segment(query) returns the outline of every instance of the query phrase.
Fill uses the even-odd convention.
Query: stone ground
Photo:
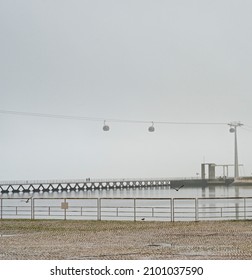
[[[83,259],[90,260],[129,260],[136,259],[140,260],[149,259],[166,259],[215,260],[239,260],[252,259],[252,221],[217,221],[195,222],[148,222],[144,221],[138,222],[102,221],[69,221],[47,220],[0,220],[0,259],[31,260],[58,259],[79,260]]]

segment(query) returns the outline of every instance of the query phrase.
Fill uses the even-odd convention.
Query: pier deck
[[[229,185],[234,181],[233,178],[222,179],[220,178],[212,180],[193,178],[176,178],[146,179],[113,179],[91,180],[89,178],[85,179],[75,180],[52,180],[30,181],[6,181],[0,182],[0,193],[32,193],[55,192],[61,192],[78,191],[91,190],[114,189],[135,188],[158,187],[177,187],[182,185],[187,186],[198,186],[203,187],[209,185]]]

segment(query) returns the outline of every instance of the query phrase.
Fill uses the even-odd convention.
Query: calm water
[[[36,197],[55,198],[67,197],[76,198],[86,198],[109,197],[125,197],[132,198],[136,197],[157,198],[192,198],[201,197],[205,198],[210,197],[252,197],[252,185],[248,186],[228,186],[222,185],[224,186],[192,187],[184,187],[177,191],[169,187],[155,187],[128,189],[121,189],[95,190],[91,190],[75,192],[55,192],[47,193],[21,194],[6,194],[0,195],[0,197],[6,198],[7,197],[12,198],[27,197],[32,196]]]
[[[75,215],[78,220],[82,212],[88,211],[92,211],[93,217],[97,218],[98,204],[97,199],[82,200],[86,198],[177,198],[188,198],[187,200],[174,200],[174,208],[176,212],[174,216],[176,220],[187,219],[194,219],[196,210],[195,201],[190,198],[207,198],[203,200],[199,200],[198,206],[200,210],[198,213],[204,217],[209,215],[213,218],[252,218],[252,185],[248,186],[219,186],[197,187],[184,187],[177,191],[169,187],[158,187],[118,189],[98,190],[91,190],[75,192],[50,193],[20,194],[3,194],[0,198],[15,198],[13,199],[3,199],[1,203],[2,214],[5,218],[10,217],[14,218],[21,213],[27,217],[31,216],[31,200],[24,199],[32,196],[35,198],[44,198],[42,199],[36,199],[36,218],[42,213],[38,212],[43,209],[44,213],[43,218],[50,218],[54,215],[60,215],[59,218],[64,218],[64,211],[61,204],[64,200],[60,199],[49,199],[52,198],[68,198],[67,201],[73,212],[70,214],[70,207],[67,215]],[[106,218],[132,219],[134,203],[133,199],[129,200],[113,199],[103,199],[101,203],[103,211],[101,215],[106,215]],[[170,200],[142,200],[137,200],[138,213],[137,220],[142,218],[149,219],[155,216],[152,214],[159,212],[159,218],[164,218],[169,220],[171,216],[170,210],[171,204]],[[227,198],[234,197],[236,198],[227,200],[223,199],[206,199],[209,198]],[[236,199],[240,197],[251,197],[251,199]],[[82,199],[75,199],[73,198],[84,198]],[[167,211],[162,213],[159,211]],[[245,212],[245,205],[247,208]]]
[[[28,197],[39,198],[34,200],[36,206],[34,212],[36,218],[64,218],[65,213],[61,204],[67,201],[68,205],[67,212],[68,217],[75,219],[89,218],[86,216],[93,215],[90,219],[98,219],[98,200],[95,198],[114,198],[112,199],[101,199],[101,219],[128,219],[132,220],[134,217],[133,211],[135,206],[137,207],[137,213],[136,220],[145,219],[155,219],[171,220],[172,215],[171,210],[172,203],[170,198],[188,198],[174,200],[173,216],[175,220],[195,220],[196,211],[194,198],[205,198],[198,201],[197,212],[199,218],[212,218],[217,219],[222,218],[229,219],[227,218],[237,219],[252,218],[252,185],[249,186],[219,186],[197,187],[184,187],[177,191],[169,187],[158,187],[97,190],[93,190],[70,192],[33,193],[5,194],[0,196],[1,211],[1,216],[5,218],[29,218],[32,214],[32,206],[31,199],[27,200]],[[134,207],[134,199],[123,200],[120,198],[142,198],[137,200]],[[151,198],[162,198],[162,200],[155,200]],[[238,199],[241,197],[247,197],[247,199]],[[213,199],[211,198],[224,198],[222,199]],[[236,198],[234,199],[223,199],[225,198]],[[62,198],[68,198],[64,201]],[[85,198],[94,198],[88,200]]]

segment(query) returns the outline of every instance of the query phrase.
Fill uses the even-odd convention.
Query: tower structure
[[[242,126],[243,124],[239,122],[234,122],[227,124],[230,126],[230,130],[229,128],[230,133],[234,133],[234,178],[238,178],[239,176],[239,172],[238,155],[237,138],[237,127]]]

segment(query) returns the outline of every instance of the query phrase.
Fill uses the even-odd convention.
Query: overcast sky
[[[0,180],[35,179],[45,179],[141,177],[175,177],[196,176],[203,161],[225,164],[234,162],[234,134],[229,133],[229,125],[179,125],[155,124],[155,121],[196,122],[211,122],[226,123],[239,120],[246,125],[238,130],[239,162],[245,165],[240,170],[241,175],[252,175],[251,145],[252,141],[252,31],[252,2],[248,0],[131,0],[21,0],[0,0],[0,110],[5,110],[106,119],[150,120],[149,124],[106,122],[111,127],[109,132],[102,131],[103,121],[70,120],[16,115],[0,114]],[[155,133],[147,132],[150,122],[154,120]],[[223,172],[219,167],[217,173]]]

